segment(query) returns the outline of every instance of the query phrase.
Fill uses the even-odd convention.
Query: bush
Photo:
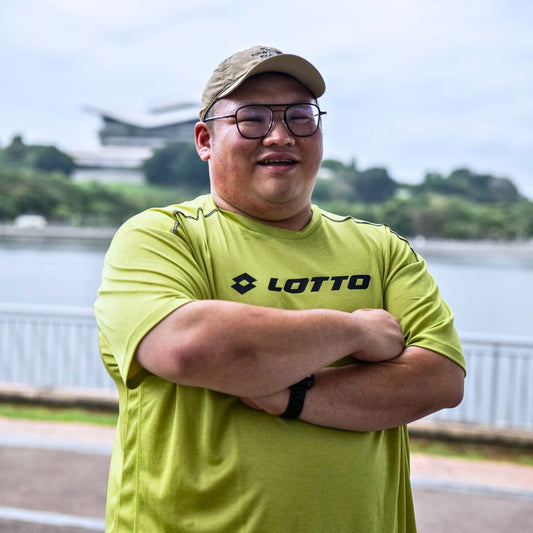
[[[32,168],[48,172],[58,171],[70,176],[76,166],[74,160],[68,155],[53,146],[35,146],[30,148],[28,155],[28,159]]]
[[[437,173],[430,173],[425,176],[424,181],[420,187],[421,191],[454,196],[469,200],[476,203],[511,203],[519,201],[522,199],[516,186],[507,178],[501,178],[486,174],[478,174],[467,169],[455,169],[448,177],[444,177]]]
[[[0,165],[4,167],[27,168],[31,168],[48,172],[60,172],[66,175],[70,175],[75,168],[75,162],[69,155],[61,151],[54,146],[29,145],[25,145],[21,136],[15,136],[7,147],[0,151]]]
[[[193,143],[181,142],[173,142],[155,151],[154,154],[143,163],[143,170],[149,183],[160,185],[184,186],[196,190],[208,189],[209,185],[209,175],[208,164],[200,159]]]
[[[70,204],[74,203],[73,192],[73,185],[63,173],[44,173],[25,168],[0,168],[0,220],[12,219],[21,214],[37,214],[49,219],[58,205],[65,204]]]
[[[396,182],[389,176],[388,171],[384,168],[370,168],[357,174],[353,183],[356,196],[360,201],[371,203],[382,203],[394,197],[397,186]]]
[[[21,214],[34,214],[43,216],[49,221],[66,223],[74,225],[89,224],[98,221],[107,224],[118,225],[130,216],[141,210],[141,207],[124,196],[102,185],[93,183],[80,185],[72,183],[64,174],[57,172],[51,173],[22,168],[0,168],[0,220],[9,222]]]

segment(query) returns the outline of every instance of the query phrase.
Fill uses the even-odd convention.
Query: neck
[[[288,217],[285,217],[275,211],[271,211],[264,213],[250,213],[240,209],[230,204],[215,193],[211,194],[217,206],[221,209],[241,215],[264,224],[284,229],[295,231],[301,230],[309,224],[312,218],[312,210],[310,202],[304,209]]]

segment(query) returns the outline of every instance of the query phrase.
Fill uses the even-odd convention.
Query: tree
[[[22,162],[27,152],[27,147],[24,143],[22,138],[20,135],[16,135],[12,138],[11,142],[3,151],[5,155],[8,162]]]
[[[392,199],[379,206],[379,208],[377,220],[385,223],[394,231],[402,235],[407,236],[415,235],[418,233],[414,230],[413,215],[416,212],[417,206],[411,199]]]
[[[170,143],[154,152],[154,154],[143,163],[143,170],[148,181],[153,184],[162,185],[179,185],[199,189],[208,188],[209,184],[208,164],[200,159],[193,143],[180,141]]]
[[[444,176],[439,173],[435,172],[431,172],[426,174],[424,178],[423,183],[414,189],[419,192],[428,192],[444,194],[449,195],[454,194],[458,192],[448,180]]]
[[[66,175],[70,175],[75,167],[75,162],[71,157],[54,146],[26,145],[20,135],[16,135],[5,149],[0,150],[0,161],[4,166],[23,168],[31,168],[48,172],[60,172]]]
[[[466,168],[461,168],[455,170],[446,178],[436,173],[430,173],[426,175],[423,183],[420,187],[421,191],[432,192],[464,198],[476,203],[497,203],[501,202],[508,203],[516,202],[520,200],[521,196],[515,185],[507,178],[501,178],[486,174],[480,174],[473,172]]]
[[[389,176],[388,171],[384,168],[371,168],[364,171],[360,171],[355,178],[354,182],[354,186],[357,198],[364,202],[373,203],[378,203],[383,202],[393,197],[396,191],[397,185],[395,181]]]
[[[31,146],[28,151],[28,158],[32,167],[38,170],[49,172],[59,171],[67,175],[71,174],[75,168],[75,162],[70,156],[53,146]]]
[[[350,175],[355,175],[357,172],[356,162],[354,158],[351,160],[350,164],[347,165],[339,161],[331,159],[323,159],[321,166],[330,170],[339,176]]]

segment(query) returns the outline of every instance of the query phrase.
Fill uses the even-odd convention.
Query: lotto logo
[[[242,295],[246,293],[256,287],[254,283],[258,280],[246,273],[244,273],[232,279],[235,283],[231,287]]]
[[[270,278],[267,286],[267,290],[273,292],[283,292],[297,294],[308,291],[313,292],[318,292],[323,290],[338,291],[342,289],[353,290],[366,290],[370,285],[372,276],[364,274],[358,274],[356,275],[320,276],[296,278],[291,278],[284,280],[275,277]],[[242,295],[257,287],[256,283],[258,280],[246,272],[232,279],[235,283],[231,287]]]

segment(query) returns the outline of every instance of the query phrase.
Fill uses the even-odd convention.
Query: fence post
[[[498,343],[494,343],[492,347],[492,369],[490,393],[490,423],[495,424],[498,422],[499,390],[499,378],[500,367],[501,345]]]

